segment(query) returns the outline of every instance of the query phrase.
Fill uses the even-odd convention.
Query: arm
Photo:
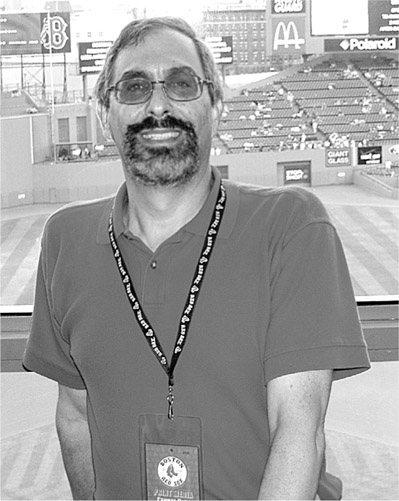
[[[94,472],[92,463],[91,444],[91,439],[87,419],[86,401],[87,397],[86,390],[80,390],[69,388],[60,384],[59,387],[59,394],[56,413],[56,424],[58,436],[60,442],[63,460],[66,471],[71,488],[73,499],[85,500],[89,499],[93,499],[94,487]]]
[[[325,450],[324,421],[330,393],[332,377],[332,370],[322,370],[297,373],[283,376],[270,381],[267,387],[267,407],[270,437],[270,450],[259,494],[259,499],[297,499],[315,499],[320,472]]]

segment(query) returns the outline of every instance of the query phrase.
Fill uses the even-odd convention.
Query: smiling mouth
[[[141,133],[141,137],[145,140],[150,141],[157,141],[161,142],[166,141],[177,139],[181,134],[181,130],[153,130],[149,131],[145,131]]]

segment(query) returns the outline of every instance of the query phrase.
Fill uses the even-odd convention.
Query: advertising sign
[[[306,165],[299,165],[295,166],[284,166],[284,185],[295,184],[310,184],[310,166]]]
[[[367,165],[382,164],[382,146],[376,146],[372,147],[366,146],[368,147],[358,147],[358,165]]]
[[[326,167],[336,167],[351,166],[351,152],[349,148],[331,148],[326,150]]]
[[[369,0],[369,34],[382,36],[399,35],[399,2],[396,0]]]
[[[0,32],[1,38],[0,45],[2,56],[13,55],[38,54],[61,53],[71,53],[70,13],[58,13],[38,13],[10,14],[2,13],[0,16]]]
[[[305,0],[272,0],[272,14],[296,14],[305,13]]]
[[[396,51],[399,47],[399,38],[394,37],[386,38],[365,37],[367,38],[329,39],[324,40],[324,48],[325,52],[360,52],[383,51]]]
[[[368,0],[311,0],[311,36],[332,36],[369,35],[369,30]]]
[[[322,0],[310,0],[311,24],[311,36],[394,36],[399,34],[399,0],[336,0],[332,1]]]
[[[213,37],[206,37],[205,42],[210,49],[214,57],[216,64],[233,64],[233,36],[215,36]]]
[[[283,54],[304,54],[306,49],[305,38],[305,17],[297,17],[277,16],[272,18],[272,51],[274,55]]]
[[[78,43],[79,63],[79,70],[80,74],[92,74],[100,72],[103,66],[107,53],[113,42],[111,41],[97,41],[93,42],[88,42]]]

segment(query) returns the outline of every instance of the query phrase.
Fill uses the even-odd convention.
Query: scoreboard
[[[332,1],[320,0],[310,0],[311,36],[351,36],[358,35],[385,36],[395,34],[399,34],[399,1],[393,0],[336,0]]]
[[[208,47],[211,51],[213,55],[216,64],[226,65],[233,63],[233,36],[214,36],[212,37],[206,37],[205,42]]]
[[[70,12],[43,12],[41,13],[1,13],[0,18],[0,41],[1,55],[6,56],[11,55],[63,53],[71,52]]]
[[[86,42],[78,43],[79,65],[79,73],[83,75],[88,74],[94,74],[100,72],[104,64],[108,51],[114,42],[110,41],[94,41],[92,42]]]

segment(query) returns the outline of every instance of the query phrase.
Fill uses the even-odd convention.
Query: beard
[[[199,154],[198,137],[191,123],[173,117],[169,116],[159,120],[149,117],[137,124],[128,125],[123,142],[123,156],[128,176],[139,181],[143,184],[149,186],[182,186],[192,179],[199,169]],[[177,129],[182,132],[183,138],[172,148],[166,146],[156,147],[149,147],[141,142],[139,135],[143,130],[149,131],[156,128]]]

